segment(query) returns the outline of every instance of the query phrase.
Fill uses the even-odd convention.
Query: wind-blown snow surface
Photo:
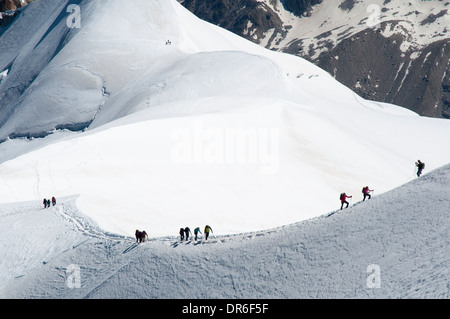
[[[123,1],[77,1],[81,9],[81,29],[66,29],[68,0],[33,1],[1,38],[2,107],[0,137],[51,134],[42,139],[8,139],[0,145],[1,241],[1,297],[90,297],[210,297],[447,296],[447,283],[448,167],[395,191],[326,218],[319,216],[339,206],[338,194],[343,191],[354,195],[353,202],[359,201],[361,188],[367,184],[379,195],[415,177],[414,160],[425,160],[425,173],[450,162],[450,148],[442,146],[450,139],[449,121],[424,118],[397,106],[363,100],[321,70],[300,58],[269,51],[198,19],[173,0],[136,1],[124,5]],[[180,227],[203,227],[210,223],[217,237],[207,243],[178,245],[174,237]],[[383,278],[381,290],[366,289],[367,265],[379,264]],[[70,265],[79,265],[82,282],[81,288],[68,289],[65,281]],[[137,229],[145,229],[153,240],[138,247],[129,236]],[[56,196],[58,205],[49,209],[40,209],[42,198]],[[90,125],[86,131],[75,133],[56,129]],[[284,226],[314,217],[318,218],[290,226]],[[27,29],[38,20],[34,30]]]
[[[1,262],[0,267],[0,297],[5,298],[254,298],[449,298],[450,268],[450,164],[391,191],[356,204],[349,208],[302,222],[265,231],[224,236],[214,236],[210,239],[180,243],[174,236],[155,238],[137,246],[132,239],[103,232],[76,208],[75,198],[65,198],[54,207],[44,209],[36,202],[0,205]]]
[[[122,1],[80,1],[81,28],[67,29],[67,0],[34,1],[3,35],[1,62],[9,70],[0,87],[9,96],[11,88],[24,87],[24,92],[18,100],[3,99],[14,111],[1,110],[4,122],[0,129],[1,137],[53,133],[45,138],[29,140],[8,139],[0,145],[0,190],[2,203],[29,201],[52,196],[61,197],[79,195],[76,203],[81,212],[96,221],[102,229],[127,236],[139,228],[145,229],[153,236],[173,235],[181,226],[210,224],[219,235],[273,228],[317,216],[339,205],[338,194],[344,191],[358,197],[363,186],[368,185],[379,194],[395,187],[415,177],[414,160],[424,160],[428,171],[450,162],[450,149],[441,145],[450,139],[449,121],[424,118],[397,106],[363,100],[322,70],[300,58],[267,50],[198,19],[173,0],[137,1],[124,5]],[[77,133],[54,130],[61,127],[77,126],[90,123],[88,131]],[[39,19],[40,25],[34,33],[22,27]],[[25,74],[37,76],[28,87]],[[13,38],[12,46],[3,45]]]

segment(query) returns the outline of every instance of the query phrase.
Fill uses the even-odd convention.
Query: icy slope
[[[151,238],[149,242],[137,246],[132,238],[121,238],[101,231],[90,221],[81,215],[74,204],[74,198],[67,198],[50,209],[40,209],[38,202],[2,205],[0,209],[2,251],[2,263],[0,296],[6,298],[250,298],[448,298],[450,222],[449,218],[450,166],[447,165],[399,188],[355,205],[348,209],[272,230],[234,235],[214,236],[208,241],[192,241],[180,243],[175,237]],[[9,241],[11,225],[24,230],[23,241]],[[33,243],[39,249],[29,250],[23,243]],[[34,218],[33,228],[23,221]]]
[[[271,228],[317,216],[338,206],[338,195],[344,191],[358,197],[363,186],[368,185],[380,194],[415,177],[414,160],[425,160],[427,171],[450,162],[450,148],[442,148],[441,141],[450,140],[450,127],[446,121],[424,118],[394,105],[365,101],[337,82],[328,74],[300,58],[267,50],[196,18],[175,1],[140,1],[124,7],[121,1],[81,1],[82,29],[70,30],[63,46],[39,74],[1,130],[6,134],[22,132],[22,128],[35,133],[61,126],[91,123],[88,131],[81,133],[58,132],[41,140],[8,140],[1,144],[0,189],[2,203],[28,201],[54,196],[58,197],[80,195],[77,204],[81,211],[95,220],[103,229],[124,235],[133,234],[136,228],[147,228],[154,236],[172,235],[185,224],[211,224],[220,233],[237,233]],[[40,0],[27,7],[26,12],[38,12],[48,9]],[[45,39],[62,40],[54,24]],[[2,82],[2,88],[13,79],[13,68]],[[65,8],[62,12],[59,23],[65,23]],[[51,101],[59,101],[58,110],[53,109]],[[34,16],[27,14],[13,24]],[[90,103],[80,104],[80,98]]]

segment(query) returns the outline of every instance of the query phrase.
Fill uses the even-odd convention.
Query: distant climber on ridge
[[[202,234],[199,227],[198,227],[194,229],[195,240],[197,241],[197,239],[198,233]]]
[[[374,191],[375,190],[370,190],[368,186],[364,186],[366,187],[363,187],[362,191],[364,198],[363,196],[363,200],[364,202],[367,196],[369,200],[371,197],[370,192]]]
[[[346,204],[346,208],[348,208],[349,204],[346,200],[348,198],[352,198],[352,196],[347,196],[346,193],[341,193],[340,195],[341,205],[341,209],[340,207],[341,211],[343,209],[343,205]]]
[[[425,164],[426,163],[424,163],[419,160],[414,164],[416,165],[418,169],[417,171],[417,175],[419,178],[422,173],[423,168],[424,170]]]
[[[136,238],[136,242],[140,243],[145,242],[148,237],[148,235],[145,230],[141,232],[142,231],[136,230],[135,234]]]
[[[204,230],[205,236],[205,240],[207,240],[209,236],[209,233],[210,231],[213,232],[211,227],[208,225],[206,225]]]
[[[187,240],[188,242],[189,234],[193,234],[192,233],[189,227],[186,227],[184,230],[185,235],[186,239],[186,242]]]
[[[185,237],[185,233],[184,228],[180,228],[179,235],[180,233],[180,240],[183,241]]]
[[[144,242],[148,239],[148,235],[145,230],[141,232],[139,242]]]
[[[138,230],[137,229],[135,233],[136,241],[137,242],[139,242],[139,240],[141,236],[141,232]]]

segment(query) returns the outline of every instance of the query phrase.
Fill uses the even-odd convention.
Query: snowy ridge
[[[8,30],[6,36],[15,38],[14,48],[21,52],[0,85],[0,90],[18,86],[24,74],[19,66],[29,70],[30,63],[41,71],[19,100],[9,99],[11,112],[1,110],[6,122],[0,129],[3,135],[51,134],[42,139],[6,139],[0,146],[0,190],[3,203],[39,200],[52,194],[58,198],[78,194],[77,207],[105,230],[127,236],[140,226],[150,229],[155,236],[166,236],[185,223],[221,225],[218,232],[222,234],[238,233],[267,229],[314,217],[334,209],[338,193],[358,194],[364,185],[369,185],[380,194],[415,178],[414,160],[423,159],[429,171],[450,162],[450,149],[441,147],[440,141],[450,137],[450,127],[446,121],[419,117],[415,113],[394,105],[364,100],[332,78],[329,74],[301,58],[268,50],[197,18],[175,1],[139,1],[126,7],[118,0],[80,2],[82,23],[80,29],[67,29],[65,1],[55,0],[51,2],[38,1],[31,3]],[[20,27],[33,21],[37,16],[57,20],[43,22],[37,33]],[[16,51],[7,48],[1,62],[8,67]],[[34,64],[37,53],[51,59],[47,65]],[[62,129],[78,126],[89,123],[87,130],[72,133]],[[65,43],[56,51],[43,49],[47,44]]]
[[[17,224],[27,216],[37,216],[31,232],[24,232],[24,241],[33,240],[41,249],[32,252],[25,250],[20,241],[14,241],[2,246],[2,260],[15,260],[16,264],[7,269],[2,262],[2,274],[15,272],[15,276],[1,276],[0,296],[9,298],[250,298],[448,298],[448,281],[447,270],[450,264],[448,240],[450,234],[449,217],[450,166],[447,165],[399,188],[364,202],[359,202],[348,209],[337,212],[329,217],[325,214],[316,218],[266,231],[229,235],[214,236],[208,241],[193,241],[180,243],[175,236],[154,238],[140,245],[134,244],[134,239],[102,234],[77,211],[72,197],[47,210],[35,208],[39,203],[29,203],[2,205],[0,211],[3,226],[6,219]],[[368,267],[376,265],[381,269],[380,288],[370,287]],[[80,268],[81,282],[79,289],[68,284],[70,272],[65,271],[74,265]],[[52,223],[53,232],[49,232],[45,226]],[[21,258],[34,256],[24,263]],[[8,235],[2,227],[2,236]]]

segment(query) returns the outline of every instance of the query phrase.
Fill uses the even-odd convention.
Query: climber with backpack
[[[352,196],[347,196],[346,193],[341,193],[340,195],[341,205],[341,209],[340,207],[341,211],[343,209],[343,205],[347,203],[346,208],[348,208],[349,204],[346,200],[348,198],[352,198]]]
[[[414,164],[418,167],[417,173],[417,177],[421,177],[420,176],[422,173],[423,168],[424,170],[425,164],[426,163],[424,163],[419,160]]]
[[[185,232],[184,228],[180,228],[179,235],[180,233],[180,240],[183,241],[185,236],[185,234],[184,236]]]
[[[137,229],[135,232],[136,242],[139,242],[141,237],[142,232]]]
[[[375,191],[374,190],[370,190],[368,186],[364,186],[366,187],[363,187],[362,191],[364,198],[363,196],[363,200],[364,202],[367,196],[369,200],[371,197],[372,196],[368,193]]]
[[[148,235],[145,230],[141,232],[140,235],[139,242],[144,242],[148,239]]]
[[[135,234],[136,240],[137,243],[141,243],[146,241],[148,239],[148,235],[145,230],[143,231],[136,230]]]
[[[206,225],[204,230],[205,236],[205,240],[207,240],[209,236],[209,233],[210,231],[213,232],[211,227],[208,225]]]
[[[192,233],[189,227],[186,227],[184,230],[185,235],[186,239],[186,241],[188,241],[189,235],[190,233],[192,236]]]
[[[197,242],[197,239],[198,233],[202,234],[199,227],[196,227],[194,230],[195,239]]]

